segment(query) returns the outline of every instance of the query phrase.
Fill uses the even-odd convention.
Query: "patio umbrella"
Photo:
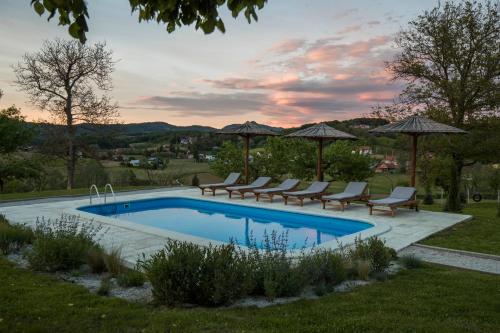
[[[416,166],[417,142],[419,135],[432,134],[463,134],[467,133],[466,131],[447,125],[416,115],[414,115],[400,121],[381,126],[371,130],[369,132],[378,134],[393,133],[401,133],[409,135],[412,137],[411,175],[410,185],[415,188]]]
[[[279,134],[274,132],[267,127],[254,122],[247,121],[243,124],[239,125],[229,125],[225,127],[218,132],[220,134],[229,134],[241,136],[244,140],[244,146],[245,180],[247,185],[249,181],[249,142],[251,137],[258,136],[275,136]]]
[[[324,123],[320,123],[304,129],[302,129],[287,135],[287,137],[298,138],[304,138],[317,141],[318,143],[317,166],[316,165],[317,177],[318,182],[323,180],[322,162],[323,146],[323,141],[346,140],[357,140],[357,137],[347,133],[340,131],[329,126]]]

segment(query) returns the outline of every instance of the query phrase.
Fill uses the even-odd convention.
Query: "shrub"
[[[264,234],[263,250],[260,251],[256,246],[255,241],[251,241],[250,250],[245,260],[247,261],[247,269],[249,269],[253,283],[251,294],[260,295],[264,295],[269,299],[273,299],[277,297],[292,296],[299,294],[308,281],[302,276],[298,266],[293,264],[293,260],[287,255],[287,242],[288,244],[287,234],[278,235],[274,232],[270,235]]]
[[[103,249],[99,246],[94,246],[89,249],[87,255],[86,262],[89,266],[91,270],[92,273],[96,273],[99,274],[104,272],[108,270],[107,269],[105,258],[106,255]]]
[[[120,248],[113,248],[109,253],[105,253],[103,257],[106,269],[111,275],[112,276],[117,276],[122,273],[126,271],[123,258],[122,257]]]
[[[195,174],[192,179],[191,184],[191,185],[196,187],[199,186],[200,182],[199,178],[198,178],[197,174]]]
[[[394,255],[394,251],[389,248],[385,246],[385,242],[376,237],[371,237],[365,240],[361,240],[360,238],[356,238],[354,248],[351,249],[349,254],[353,260],[366,260],[370,262],[370,268],[372,272],[382,272],[389,266],[390,262]]]
[[[181,242],[173,240],[168,240],[165,248],[154,254],[148,259],[139,262],[140,268],[145,272],[146,276],[151,283],[153,296],[157,302],[170,305],[177,305],[185,303],[195,303],[197,299],[198,285],[200,278],[202,262],[205,255],[205,250],[200,246],[186,242]]]
[[[7,221],[3,215],[0,215],[0,252],[5,255],[12,251],[16,251],[26,244],[32,243],[34,235],[32,229],[26,226],[22,225],[12,225]]]
[[[145,277],[143,273],[135,270],[129,270],[123,273],[122,273],[117,276],[117,282],[119,286],[124,287],[137,287],[142,286],[145,282]]]
[[[409,269],[413,269],[420,268],[424,265],[423,264],[422,260],[416,257],[415,255],[411,254],[409,255],[404,255],[399,258],[399,262],[406,268]]]
[[[42,219],[36,221],[35,235],[35,239],[32,250],[27,254],[27,258],[31,267],[38,270],[53,272],[59,270],[71,270],[79,267],[86,262],[88,252],[92,248],[96,247],[97,243],[94,239],[101,230],[100,226],[95,227],[92,223],[80,222],[79,217],[73,216],[63,215],[54,221]]]
[[[308,253],[304,253],[299,259],[299,267],[302,274],[307,280],[308,284],[321,286],[325,287],[327,292],[332,285],[333,286],[342,282],[347,278],[346,264],[344,258],[340,253],[336,253],[331,250],[321,249],[316,249]]]
[[[218,305],[230,303],[246,294],[250,288],[248,281],[250,275],[246,268],[246,262],[245,258],[237,248],[233,242],[229,244],[217,246],[210,246],[205,249],[205,257],[201,265],[201,270],[197,303],[204,305]]]

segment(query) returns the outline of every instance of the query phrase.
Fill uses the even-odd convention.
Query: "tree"
[[[169,1],[163,0],[129,0],[132,12],[139,12],[139,22],[144,21],[154,21],[165,24],[168,33],[172,33],[178,27],[195,23],[195,30],[201,29],[206,34],[212,33],[217,28],[220,32],[225,32],[225,26],[219,14],[219,9],[226,4],[233,17],[236,18],[243,11],[244,15],[250,24],[253,18],[256,22],[258,18],[255,10],[263,8],[267,0],[200,0],[196,1],[184,0]],[[86,32],[88,32],[88,26],[86,20],[89,16],[85,0],[30,0],[35,12],[42,16],[46,10],[49,13],[48,20],[52,19],[57,13],[59,16],[59,25],[69,25],[68,32],[73,38],[77,38],[84,44],[86,40]]]
[[[355,145],[345,141],[338,141],[331,144],[325,149],[324,156],[324,160],[326,164],[325,172],[335,180],[340,180],[348,182],[351,181],[361,181],[366,179],[373,175],[373,170],[371,167],[372,159],[368,156],[355,152]]]
[[[392,62],[388,63],[388,68],[395,79],[406,81],[407,85],[400,96],[402,102],[410,106],[416,111],[424,109],[426,115],[436,120],[467,130],[476,129],[480,131],[491,121],[496,121],[500,116],[499,108],[500,102],[500,62],[499,45],[500,35],[499,2],[489,2],[481,3],[467,1],[459,3],[448,2],[422,14],[409,23],[409,28],[400,32],[395,41],[402,51]],[[470,138],[464,139],[458,138],[455,144],[448,146],[453,159],[447,209],[451,211],[457,211],[461,209],[459,193],[462,170],[465,165],[475,162],[478,156],[498,156],[498,145],[471,145]]]
[[[267,139],[263,151],[254,157],[254,161],[255,167],[251,169],[257,174],[266,175],[271,177],[277,181],[281,179],[281,177],[289,173],[290,166],[290,162],[292,158],[291,153],[291,146],[294,142],[292,140],[279,137],[267,137]]]
[[[30,142],[34,133],[32,129],[25,123],[24,118],[21,114],[20,110],[14,106],[0,111],[0,192],[3,192],[5,181],[14,178],[33,178],[39,175],[40,171],[40,166],[33,160],[26,160],[17,156],[11,155],[23,146]]]
[[[99,43],[89,46],[83,45],[76,41],[66,41],[57,39],[53,41],[46,41],[39,52],[24,55],[22,62],[15,66],[16,84],[29,95],[31,102],[42,110],[48,110],[55,119],[65,125],[65,137],[67,145],[67,189],[73,189],[76,158],[75,140],[76,136],[76,124],[84,122],[89,123],[109,123],[117,114],[117,105],[111,103],[110,98],[105,94],[97,97],[96,90],[107,91],[111,89],[111,75],[113,68],[112,52],[106,50],[104,43]]]
[[[218,176],[226,178],[229,173],[233,172],[237,172],[243,170],[244,164],[243,155],[240,149],[234,144],[230,141],[225,141],[219,150],[216,155],[216,159],[212,162],[210,166]]]
[[[20,110],[14,106],[0,111],[0,154],[3,154],[15,152],[21,146],[28,144],[33,137],[34,133],[33,129],[28,126],[25,122],[25,118],[21,114]]]

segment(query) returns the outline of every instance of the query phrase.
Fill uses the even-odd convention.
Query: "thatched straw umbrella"
[[[272,131],[266,127],[255,122],[248,121],[243,124],[239,125],[230,125],[225,127],[218,132],[220,134],[228,134],[241,136],[244,140],[244,155],[245,171],[244,169],[245,177],[245,181],[248,185],[249,179],[249,142],[251,137],[258,136],[275,136],[279,134]]]
[[[329,126],[324,123],[320,123],[304,129],[302,129],[287,135],[286,137],[297,138],[304,138],[317,141],[318,142],[317,161],[316,169],[317,173],[317,180],[322,182],[323,178],[322,164],[323,146],[323,141],[348,140],[357,140],[357,137],[347,133],[340,131]]]
[[[411,175],[410,183],[413,188],[415,186],[416,168],[417,142],[419,136],[427,134],[463,134],[467,133],[466,131],[447,125],[416,115],[415,116],[411,116],[403,120],[378,127],[369,131],[369,132],[378,134],[397,133],[401,133],[409,135],[412,137]]]

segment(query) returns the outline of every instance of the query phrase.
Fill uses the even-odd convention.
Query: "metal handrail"
[[[98,199],[100,200],[100,196],[97,186],[94,184],[92,184],[90,188],[89,197],[90,204],[92,204],[92,190],[95,189],[96,193]]]
[[[105,185],[104,190],[104,203],[106,203],[107,199],[107,189],[109,186],[110,192],[113,196],[114,202],[116,202],[116,197],[114,192],[113,189],[112,185],[109,183]]]

